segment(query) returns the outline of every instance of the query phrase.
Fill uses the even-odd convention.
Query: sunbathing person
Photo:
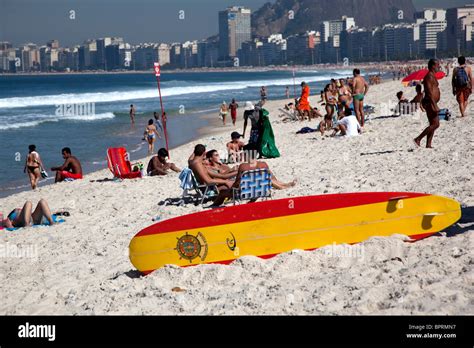
[[[170,163],[165,160],[169,157],[168,151],[164,148],[160,148],[157,153],[157,155],[152,157],[149,162],[147,168],[147,172],[149,176],[166,175],[169,173],[169,170],[180,173],[181,171],[174,163]]]
[[[212,178],[216,178],[225,179],[235,178],[237,171],[238,167],[230,168],[228,165],[221,163],[220,156],[217,150],[211,150],[206,153],[206,160],[205,165],[207,169],[209,174]]]
[[[241,161],[241,153],[243,149],[245,144],[241,141],[239,139],[243,136],[237,132],[232,132],[231,135],[231,142],[230,142],[226,144],[227,150],[229,154],[229,161],[232,161],[232,163],[237,163]]]
[[[340,78],[339,82],[340,88],[339,86],[338,93],[339,97],[338,98],[338,105],[342,115],[343,117],[344,110],[346,106],[350,106],[352,102],[352,94],[350,89],[349,86],[345,85],[344,80]]]
[[[66,147],[62,149],[62,155],[65,160],[64,164],[59,167],[52,167],[50,171],[56,171],[55,183],[60,182],[66,179],[70,179],[73,180],[78,179],[82,179],[82,168],[79,160],[74,156],[72,156],[70,148]]]
[[[195,176],[198,183],[208,185],[216,185],[219,191],[223,189],[228,189],[232,187],[234,181],[226,179],[216,178],[212,178],[203,162],[206,158],[206,149],[203,144],[196,145],[193,153],[188,160],[189,167],[193,172]]]
[[[32,213],[32,204],[29,200],[24,204],[23,208],[16,208],[9,214],[5,220],[1,221],[2,227],[11,228],[26,227],[35,224],[33,225],[48,224],[53,225],[54,221],[49,207],[47,203],[43,198],[38,203],[34,211]]]
[[[235,188],[239,188],[241,179],[243,173],[250,170],[261,169],[268,169],[271,175],[271,181],[273,189],[281,190],[289,188],[295,186],[297,182],[296,179],[288,183],[284,183],[278,180],[271,171],[267,163],[262,161],[257,161],[256,156],[251,156],[248,162],[243,163],[239,166],[236,179],[232,187]],[[213,206],[219,206],[223,204],[226,199],[232,197],[232,188],[225,190],[221,190],[216,198],[213,203]]]

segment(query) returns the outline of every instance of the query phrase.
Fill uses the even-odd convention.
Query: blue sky
[[[62,46],[66,46],[80,43],[85,39],[106,36],[122,36],[128,42],[134,43],[145,42],[161,42],[182,41],[205,38],[218,32],[217,19],[217,12],[222,9],[235,4],[246,6],[256,10],[269,0],[0,0],[0,41],[9,41],[16,45],[31,42],[42,44],[51,39],[59,39]],[[474,2],[474,0],[412,0],[418,9],[425,7],[452,7]],[[75,19],[71,19],[70,11],[75,11]],[[184,15],[184,19],[180,19],[179,14]]]

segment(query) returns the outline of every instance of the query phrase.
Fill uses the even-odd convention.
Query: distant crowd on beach
[[[267,170],[271,178],[271,186],[276,189],[284,189],[296,185],[296,180],[286,183],[279,181],[264,159],[280,157],[272,127],[269,112],[264,108],[268,98],[266,86],[260,88],[260,100],[256,102],[246,101],[243,107],[243,132],[232,131],[230,139],[226,144],[226,158],[221,158],[221,153],[214,149],[207,149],[205,145],[199,144],[195,146],[188,160],[188,167],[200,187],[216,186],[218,192],[213,200],[213,206],[219,206],[228,200],[239,186],[245,172],[256,170]],[[310,104],[309,98],[311,94],[309,85],[302,81],[300,97],[282,107],[284,121],[300,121],[322,118],[317,124],[317,130],[306,127],[304,132],[317,131],[324,135],[326,131],[332,131],[332,135],[352,136],[362,134],[365,124],[366,107],[364,103],[370,85],[380,83],[381,75],[371,75],[368,83],[359,69],[353,69],[353,77],[345,79],[332,79],[319,94],[321,98],[320,104],[324,106],[324,111]],[[416,89],[416,97],[410,101],[404,97],[403,91],[397,93],[398,106],[414,104],[427,115],[428,125],[413,141],[417,146],[421,146],[421,142],[426,136],[426,147],[431,148],[435,132],[440,126],[440,109],[439,104],[441,96],[438,80],[449,75],[452,67],[452,92],[458,102],[461,117],[465,117],[473,85],[472,69],[467,64],[466,58],[462,56],[457,59],[457,65],[443,64],[437,59],[430,59],[425,72],[422,66],[405,66],[393,72],[393,79],[405,77]],[[54,223],[46,201],[41,200],[33,212],[31,201],[27,202],[22,209],[17,208],[9,214],[6,220],[2,220],[2,226],[20,227],[35,223],[45,222]],[[60,150],[64,161],[62,165],[50,168],[55,174],[55,182],[80,180],[83,176],[81,163],[68,146]],[[48,174],[36,146],[31,144],[25,163],[24,171],[29,177],[32,189],[36,189],[41,178],[46,178]],[[169,151],[161,147],[150,160],[145,172],[148,176],[166,175],[171,172],[182,173],[185,169],[181,169],[169,160]],[[148,143],[148,154],[154,153],[154,143],[166,130],[166,113],[162,112],[161,117],[155,111],[154,118],[149,120],[142,136]],[[232,124],[236,127],[239,103],[233,98],[230,104],[224,102],[220,107],[219,116],[224,126],[229,110]],[[132,103],[130,107],[131,125],[135,126],[136,114],[135,107]],[[285,94],[288,100],[290,96],[289,87],[285,87]],[[412,74],[423,77],[410,80]]]

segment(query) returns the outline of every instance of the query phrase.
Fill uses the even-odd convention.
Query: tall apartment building
[[[446,13],[447,27],[447,48],[450,52],[458,54],[467,49],[470,50],[472,43],[472,31],[474,20],[474,5],[465,5],[467,6],[456,8],[449,8]]]
[[[237,51],[241,48],[243,43],[251,40],[251,10],[243,7],[235,7],[230,7],[223,11],[219,11],[219,38],[220,42],[219,47],[219,58],[223,60],[237,56]]]

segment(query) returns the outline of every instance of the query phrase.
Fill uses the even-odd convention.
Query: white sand
[[[202,209],[193,205],[182,207],[156,205],[162,199],[181,196],[177,174],[119,182],[90,182],[112,177],[107,169],[86,176],[85,180],[42,187],[36,192],[22,192],[0,200],[0,210],[6,213],[29,199],[35,204],[42,197],[49,202],[52,210],[67,209],[72,214],[65,223],[52,227],[27,228],[11,232],[0,231],[2,256],[0,260],[0,314],[474,314],[473,259],[474,202],[472,177],[474,158],[474,107],[469,118],[443,121],[434,138],[434,150],[415,148],[412,141],[427,125],[426,117],[377,118],[368,123],[363,136],[352,138],[322,138],[318,133],[294,135],[303,126],[317,127],[315,123],[280,123],[277,110],[283,101],[267,103],[282,158],[266,161],[283,182],[298,177],[298,185],[291,189],[275,192],[275,198],[330,193],[372,191],[412,191],[443,195],[458,200],[465,209],[461,222],[443,233],[415,243],[404,242],[402,237],[374,238],[357,245],[340,247],[337,252],[330,246],[311,252],[290,252],[268,260],[245,256],[229,266],[205,265],[181,269],[175,266],[168,266],[140,278],[128,260],[128,244],[136,233],[152,223],[151,219],[156,216],[166,219]],[[376,117],[381,115],[381,103],[395,102],[395,92],[404,89],[409,98],[414,97],[414,89],[403,88],[397,81],[371,87],[367,102],[377,107]],[[173,150],[172,159],[183,168],[194,144],[201,142],[210,148],[223,149],[233,127],[227,126],[224,131]],[[443,94],[440,106],[452,109],[454,117],[459,114],[454,98],[450,93],[449,80],[441,81]],[[35,257],[14,258],[14,246]],[[172,292],[173,287],[183,288],[183,292]],[[314,105],[320,97],[312,97]]]

